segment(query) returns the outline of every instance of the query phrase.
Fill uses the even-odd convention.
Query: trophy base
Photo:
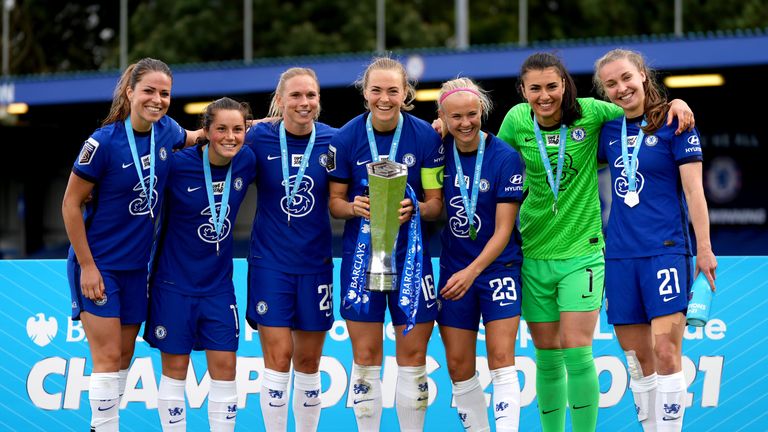
[[[370,271],[367,275],[368,280],[367,281],[366,287],[369,291],[376,292],[394,292],[395,288],[393,285],[393,281],[396,280],[397,275],[391,272],[379,273],[370,273]]]

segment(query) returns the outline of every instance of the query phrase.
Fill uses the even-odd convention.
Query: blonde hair
[[[372,71],[379,70],[391,70],[399,73],[402,77],[402,84],[405,91],[405,95],[401,110],[406,111],[411,111],[414,107],[412,103],[415,98],[415,86],[409,79],[405,67],[398,61],[390,57],[377,57],[373,59],[364,72],[362,77],[355,81],[355,85],[361,92],[364,95],[369,82],[369,78]],[[364,103],[365,108],[369,110],[367,99]]]
[[[126,68],[114,90],[112,103],[109,114],[102,124],[103,126],[125,120],[130,114],[130,102],[126,94],[128,88],[135,89],[136,85],[147,73],[154,72],[160,72],[165,74],[172,80],[172,74],[170,68],[163,62],[159,60],[150,58],[144,58]]]
[[[594,65],[593,84],[598,92],[603,98],[607,98],[604,86],[599,76],[600,69],[609,63],[619,60],[627,60],[646,76],[646,80],[643,84],[645,98],[644,103],[644,112],[647,124],[643,129],[645,133],[652,133],[661,128],[665,123],[668,109],[667,98],[664,90],[659,84],[656,78],[656,72],[648,66],[646,60],[639,52],[623,49],[615,49],[610,51],[597,60]]]
[[[482,119],[485,120],[488,116],[493,107],[492,102],[487,92],[474,82],[472,79],[464,77],[458,77],[458,78],[444,82],[442,85],[438,94],[437,103],[438,110],[442,111],[442,104],[445,98],[454,93],[464,91],[474,94],[479,98],[482,115]]]
[[[315,71],[309,68],[294,67],[288,69],[281,74],[276,88],[273,95],[267,117],[275,118],[278,122],[282,119],[283,113],[282,109],[277,100],[285,90],[286,82],[292,78],[303,75],[308,76],[314,80],[317,86],[319,97],[320,86]],[[315,114],[315,120],[319,119],[320,111],[320,106],[318,103],[318,108]]]

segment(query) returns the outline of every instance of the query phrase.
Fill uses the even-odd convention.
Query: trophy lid
[[[393,178],[403,176],[407,176],[407,166],[403,164],[386,159],[383,159],[377,162],[373,162],[366,165],[369,176],[374,176],[382,178]]]

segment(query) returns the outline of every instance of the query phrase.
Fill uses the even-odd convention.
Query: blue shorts
[[[237,351],[239,334],[239,316],[234,292],[227,292],[206,296],[189,296],[153,285],[150,294],[150,308],[143,338],[152,346],[165,353],[187,355],[193,350]]]
[[[328,331],[334,323],[333,304],[333,271],[329,270],[314,274],[292,274],[250,265],[248,276],[248,305],[246,315],[249,324],[255,329],[260,325],[275,327],[288,327],[295,330],[310,331]]]
[[[625,259],[607,259],[605,272],[606,290],[606,310],[609,323],[614,325],[647,324],[654,318],[687,310],[693,270],[690,257],[685,255],[659,255],[659,256]]]
[[[496,320],[515,317],[521,315],[521,270],[519,265],[517,266],[486,271],[476,278],[473,284],[460,300],[448,300],[439,295],[439,312],[437,320],[439,325],[475,331],[479,331],[479,325],[481,314],[484,324]],[[440,278],[438,293],[440,292],[454,272],[441,267]]]
[[[407,324],[407,316],[400,308],[398,302],[398,293],[367,292],[370,300],[368,312],[364,313],[355,311],[350,304],[344,304],[351,279],[351,268],[353,261],[352,254],[346,254],[342,260],[340,277],[341,285],[341,316],[346,320],[362,322],[378,322],[383,323],[385,319],[385,310],[389,307],[392,322],[395,326]],[[423,262],[422,281],[422,295],[419,302],[415,319],[416,323],[433,322],[437,316],[437,298],[434,287],[434,279],[432,269],[431,259],[425,257]]]
[[[102,300],[96,302],[85,297],[82,293],[80,283],[81,269],[78,263],[70,257],[67,261],[67,276],[70,288],[72,309],[71,316],[73,320],[79,320],[81,312],[85,311],[99,317],[110,318],[120,318],[121,324],[126,325],[140,324],[146,320],[148,299],[147,286],[148,269],[132,270],[100,270],[105,288],[105,295]]]

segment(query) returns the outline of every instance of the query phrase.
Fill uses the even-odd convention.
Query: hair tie
[[[439,100],[439,104],[442,105],[443,101],[449,96],[455,93],[460,92],[469,92],[475,95],[479,98],[480,96],[479,92],[476,90],[471,88],[465,87],[460,87],[447,91],[440,96]]]

